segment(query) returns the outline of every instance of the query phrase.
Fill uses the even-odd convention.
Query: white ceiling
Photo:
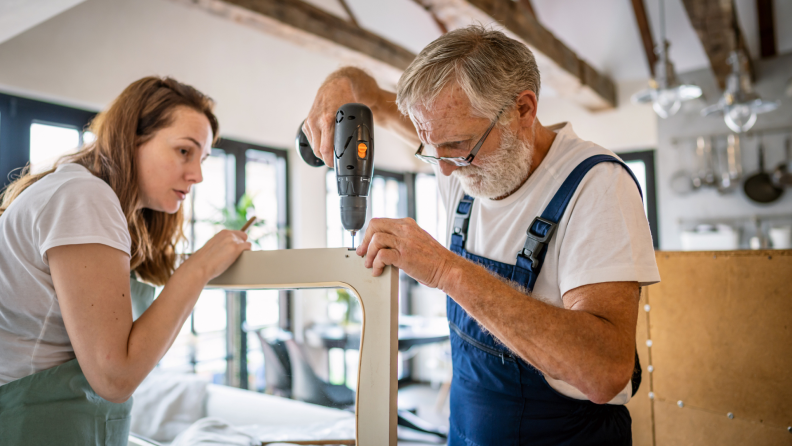
[[[0,0],[0,43],[10,39],[26,30],[35,26],[63,12],[84,1],[85,0]]]
[[[540,22],[592,66],[617,81],[644,79],[649,77],[648,66],[630,0],[531,0]],[[427,44],[440,35],[440,31],[429,15],[412,0],[345,0],[361,26],[417,53]],[[678,74],[707,67],[708,60],[701,44],[689,21],[681,0],[665,0],[667,37],[671,44],[670,55]],[[759,54],[759,40],[755,0],[735,0],[741,28],[745,34],[751,56],[755,59]],[[776,22],[777,50],[780,55],[792,50],[792,0],[774,0]],[[660,0],[644,0],[650,22],[653,37],[656,42],[660,40]],[[338,0],[306,0],[311,3],[343,18],[348,17]]]

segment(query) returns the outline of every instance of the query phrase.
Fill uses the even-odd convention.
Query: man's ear
[[[526,90],[519,93],[516,99],[516,105],[519,116],[521,127],[527,128],[531,129],[536,118],[538,102],[536,94],[530,90]]]

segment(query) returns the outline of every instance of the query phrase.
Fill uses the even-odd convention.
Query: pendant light
[[[700,112],[705,117],[719,112],[723,114],[726,125],[733,131],[737,133],[745,132],[751,129],[757,120],[757,115],[775,110],[780,105],[780,101],[764,101],[755,93],[747,67],[747,58],[741,50],[732,51],[727,61],[732,67],[732,71],[727,78],[725,91],[717,103],[705,108]]]
[[[699,86],[678,83],[676,77],[673,64],[668,57],[669,43],[665,38],[665,22],[664,1],[660,0],[661,43],[654,49],[657,56],[655,67],[655,77],[649,81],[650,88],[640,91],[632,96],[632,103],[651,103],[654,110],[658,116],[665,119],[677,113],[681,107],[682,102],[700,97],[702,92]]]

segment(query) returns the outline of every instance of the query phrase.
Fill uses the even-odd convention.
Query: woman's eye
[[[189,154],[189,150],[187,149],[180,149],[180,153],[183,155],[185,155]]]

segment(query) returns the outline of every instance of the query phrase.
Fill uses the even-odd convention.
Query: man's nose
[[[440,160],[439,165],[441,172],[444,176],[448,176],[452,174],[451,173],[459,168],[460,167],[456,165],[445,161],[441,161]]]

